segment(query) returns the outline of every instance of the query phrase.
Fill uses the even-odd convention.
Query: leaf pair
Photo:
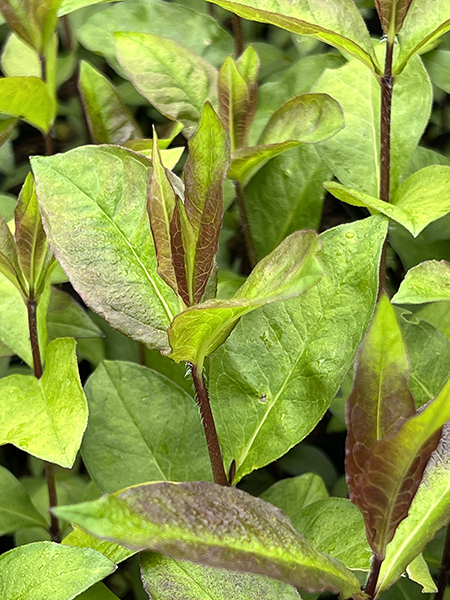
[[[414,400],[408,388],[408,359],[398,324],[388,298],[382,294],[373,320],[359,354],[354,387],[347,404],[348,434],[346,452],[346,470],[351,499],[362,511],[365,521],[368,540],[375,555],[381,560],[385,558],[387,544],[391,541],[400,522],[406,517],[430,456],[438,444],[442,427],[450,417],[450,382],[446,384],[438,396],[422,410],[416,413]]]
[[[203,295],[213,268],[222,221],[222,187],[229,164],[229,143],[224,127],[210,104],[206,103],[196,132],[189,141],[189,156],[184,169],[184,184],[175,176],[163,167],[156,137],[154,142],[152,155],[153,169],[148,192],[148,212],[158,260],[158,273],[164,280],[179,296],[187,307],[199,302]]]
[[[411,4],[412,0],[375,0],[376,7],[384,32],[393,40],[395,34],[399,32],[402,27],[404,21]]]
[[[5,220],[0,215],[0,270],[19,290],[25,298],[38,298],[43,292],[47,277],[54,264],[54,259],[46,238],[42,225],[40,212],[37,200],[33,176],[29,174],[21,190],[15,212],[15,233],[13,237]]]

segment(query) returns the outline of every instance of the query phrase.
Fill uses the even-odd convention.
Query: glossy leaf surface
[[[313,288],[300,297],[272,306],[264,307],[242,319],[227,341],[212,357],[210,376],[210,394],[226,467],[236,460],[236,482],[244,475],[277,459],[299,442],[315,427],[334,397],[353,359],[371,316],[375,302],[380,254],[387,227],[386,219],[375,217],[330,230],[321,235],[322,246],[321,261],[327,275]],[[266,442],[269,437],[272,441],[270,448]],[[245,370],[241,367],[245,359]]]
[[[137,33],[118,33],[116,37],[117,57],[128,76],[141,94],[164,115],[183,124],[188,135],[192,134],[200,118],[203,106],[206,101],[217,102],[217,70],[205,60],[177,42],[159,36]]]
[[[291,99],[284,104],[273,114],[262,133],[257,146],[240,149],[233,153],[228,178],[237,180],[245,185],[259,169],[272,158],[296,146],[300,143],[314,144],[325,140],[335,135],[344,128],[344,120],[341,107],[335,100],[326,94],[304,94]]]
[[[20,482],[16,479],[12,473],[2,466],[0,466],[0,535],[4,535],[15,531],[22,528],[33,527],[41,527],[46,528],[47,524],[46,520],[36,508],[33,504],[27,492]]]
[[[86,117],[93,140],[97,143],[114,144],[121,145],[133,138],[142,138],[143,134],[128,108],[124,105],[112,83],[103,75],[86,61],[81,61],[79,83],[84,105]]]
[[[335,136],[316,147],[320,155],[343,185],[366,193],[374,197],[379,198],[380,164],[380,84],[373,74],[357,61],[353,60],[338,69],[327,70],[313,88],[314,92],[327,93],[338,101],[344,112],[345,128]],[[416,57],[396,80],[393,91],[391,145],[391,190],[394,191],[406,169],[429,120],[432,102],[432,88],[427,74],[419,58]],[[379,44],[378,51],[384,52],[385,44]],[[346,168],[351,164],[352,169]]]
[[[69,338],[59,338],[47,346],[45,353],[45,370],[41,379],[25,375],[11,375],[0,380],[0,444],[11,443],[33,455],[66,467],[71,467],[76,457],[87,422],[87,403],[80,383],[75,352],[75,341]]]
[[[0,591],[2,598],[10,600],[19,600],[25,597],[29,600],[42,600],[45,596],[50,597],[54,600],[71,600],[88,588],[110,574],[115,570],[115,565],[100,553],[91,549],[72,548],[51,542],[38,542],[18,547],[1,555],[0,560]]]
[[[85,384],[90,416],[82,447],[83,458],[92,477],[103,491],[115,491],[131,485],[149,481],[178,481],[211,479],[211,472],[201,420],[194,399],[171,380],[153,370],[131,363],[116,361],[104,361]]]
[[[409,270],[401,284],[400,288],[391,301],[398,304],[421,304],[429,302],[443,301],[450,300],[450,264],[446,261],[426,261]]]
[[[32,159],[39,201],[43,215],[43,221],[56,256],[75,288],[88,306],[105,318],[114,327],[152,348],[168,349],[166,329],[178,309],[178,302],[174,293],[156,274],[156,257],[146,210],[146,197],[150,174],[149,162],[145,158],[125,149],[105,146],[79,148],[65,154],[46,158],[39,157]]]
[[[53,122],[56,111],[56,107],[54,99],[50,95],[46,85],[42,80],[35,77],[9,77],[0,79],[0,112],[17,117],[21,118],[40,130],[44,133],[48,132],[50,126]]]
[[[379,69],[365,25],[354,3],[348,0],[315,0],[300,4],[293,4],[288,0],[211,0],[216,4],[246,19],[275,25],[297,34],[314,36],[324,42],[334,46],[343,51],[352,53],[373,70]]]
[[[172,348],[171,358],[177,362],[183,360],[199,365],[203,364],[204,357],[210,354],[224,341],[236,324],[240,317],[263,305],[297,296],[317,283],[324,274],[316,257],[319,247],[317,235],[312,231],[295,232],[281,243],[279,247],[258,263],[244,284],[231,300],[211,300],[193,307],[177,315],[169,330],[169,341]]]
[[[141,556],[141,575],[145,589],[152,600],[296,600],[300,600],[300,596],[296,589],[275,579],[247,573],[242,573],[174,560],[156,553],[144,552]]]
[[[449,16],[450,4],[449,0],[416,0],[412,4],[403,24],[403,27],[399,35],[400,51],[398,58],[394,66],[394,73],[400,73],[415,54],[419,53],[426,46],[434,42],[447,31],[450,29],[450,18]]]
[[[137,549],[155,549],[176,559],[185,559],[211,566],[268,575],[290,584],[312,591],[332,590],[341,592],[346,597],[359,594],[359,584],[352,574],[341,564],[316,551],[313,547],[293,526],[290,520],[272,506],[233,487],[228,488],[205,482],[180,483],[157,483],[134,487],[90,503],[54,509],[58,515],[75,523],[99,537],[106,537]]]
[[[437,450],[433,453],[425,471],[423,479],[411,506],[407,517],[399,526],[392,541],[387,548],[386,558],[382,566],[379,581],[379,589],[384,589],[392,585],[401,575],[408,565],[434,536],[441,527],[447,523],[450,517],[450,480],[449,476],[450,462],[450,429],[448,423],[444,428],[442,437]]]

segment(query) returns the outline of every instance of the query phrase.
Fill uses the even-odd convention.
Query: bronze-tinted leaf
[[[4,274],[17,288],[25,291],[26,287],[24,279],[20,269],[20,267],[17,256],[17,251],[15,245],[13,236],[4,218],[0,214],[0,272]]]
[[[412,2],[412,0],[375,0],[375,5],[384,31],[387,35],[394,34],[399,32]]]

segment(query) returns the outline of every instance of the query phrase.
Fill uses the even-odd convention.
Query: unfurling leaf
[[[54,509],[55,514],[76,524],[97,537],[121,543],[130,548],[156,550],[173,558],[188,560],[209,566],[270,576],[297,587],[314,592],[329,590],[345,597],[361,598],[360,586],[353,574],[341,563],[317,551],[307,539],[295,529],[292,523],[279,509],[236,488],[219,486],[208,482],[172,483],[163,482],[132,487],[92,502]]]
[[[236,63],[231,56],[226,59],[219,73],[218,85],[219,107],[219,114],[230,138],[231,151],[246,145],[246,141],[257,107],[257,77],[259,65],[259,59],[254,49],[250,45]]]
[[[214,3],[246,19],[271,24],[282,28],[297,34],[312,36],[345,52],[349,52],[355,56],[376,72],[380,71],[365,24],[353,0],[329,0],[325,3],[321,0],[310,0],[301,3],[290,0],[210,0]]]
[[[404,20],[410,7],[412,0],[375,0],[376,7],[384,32],[388,35],[393,36],[400,31]]]
[[[40,54],[45,50],[47,44],[51,39],[57,23],[57,12],[63,0],[28,0],[25,2],[22,0],[0,0],[0,9],[8,26],[23,40],[32,47]]]
[[[185,259],[188,290],[190,304],[198,303],[201,299],[214,264],[222,221],[223,207],[222,188],[229,164],[229,144],[226,131],[211,105],[206,103],[197,129],[189,143],[189,157],[184,168],[185,196],[184,208],[192,229],[193,244],[185,245],[184,250],[190,256]],[[183,232],[183,217],[180,213],[181,224]]]
[[[23,274],[29,285],[30,297],[37,298],[43,291],[47,277],[54,264],[54,258],[46,237],[42,224],[41,216],[36,194],[33,176],[29,174],[26,179],[19,195],[15,213],[15,238],[18,260]]]
[[[450,263],[444,260],[439,262],[434,260],[423,262],[409,270],[401,284],[399,289],[391,301],[397,304],[422,304],[430,302],[445,301],[450,301]]]
[[[260,261],[244,284],[231,300],[211,300],[190,308],[176,316],[169,330],[169,342],[172,348],[171,358],[177,362],[184,360],[200,366],[206,356],[212,353],[227,337],[235,326],[240,317],[263,305],[297,296],[311,287],[321,279],[323,272],[316,255],[320,247],[317,235],[312,231],[294,232],[287,238],[270,254]]]
[[[415,404],[407,386],[409,367],[405,348],[396,318],[387,296],[382,294],[374,318],[360,351],[353,390],[347,403],[347,421],[348,427],[346,469],[351,499],[360,509],[364,517],[368,539],[374,553],[382,560],[385,556],[386,546],[392,539],[398,524],[407,516],[409,508],[419,485],[426,465],[439,440],[441,427],[450,417],[450,406],[443,410],[450,390],[450,384],[446,385],[436,400],[430,403],[422,412],[415,414]]]
[[[17,250],[15,244],[13,236],[4,218],[0,214],[0,272],[8,278],[24,296],[26,296],[27,288],[26,283],[21,270],[17,254]]]
[[[233,153],[228,177],[245,185],[258,170],[272,158],[302,143],[309,144],[314,144],[331,138],[344,128],[344,118],[342,110],[338,102],[326,94],[303,94],[290,99],[279,108],[271,117],[260,137],[257,145],[252,147],[238,149]]]

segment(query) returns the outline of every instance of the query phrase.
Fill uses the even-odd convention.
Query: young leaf
[[[328,69],[313,88],[314,92],[326,93],[335,98],[344,111],[345,128],[335,136],[315,147],[319,154],[343,185],[366,193],[376,198],[379,198],[380,164],[380,109],[381,103],[379,82],[372,73],[363,67],[358,61],[352,60],[339,69]],[[395,190],[408,167],[411,158],[430,118],[433,97],[431,83],[422,62],[417,56],[396,79],[393,92],[391,143],[391,191]],[[385,52],[385,44],[380,44],[377,48],[377,52]]]
[[[57,23],[57,12],[62,0],[28,0],[24,3],[23,0],[0,0],[0,9],[7,24],[16,34],[40,54],[44,51],[52,37]]]
[[[400,288],[391,301],[397,304],[421,304],[430,302],[445,301],[450,300],[450,263],[444,261],[426,261],[409,270],[401,284]]]
[[[407,518],[401,522],[392,541],[387,547],[386,558],[382,565],[379,580],[379,589],[383,590],[391,586],[402,574],[410,563],[423,549],[441,527],[447,524],[450,517],[450,480],[449,476],[450,462],[450,425],[444,425],[443,435],[437,449],[432,455],[426,469],[421,483],[409,511]]]
[[[0,465],[0,535],[11,533],[23,528],[36,527],[41,527],[46,528],[47,524],[46,520],[36,508],[33,504],[30,497],[21,483],[5,468]]]
[[[387,221],[382,217],[374,217],[332,229],[321,235],[322,249],[320,256],[326,276],[313,288],[301,296],[276,305],[264,307],[242,319],[224,345],[216,351],[211,360],[209,389],[226,468],[235,460],[236,464],[235,482],[239,481],[244,475],[277,459],[302,440],[316,425],[335,396],[347,371],[351,365],[374,309],[381,249],[387,230]]]
[[[89,406],[89,423],[83,440],[82,455],[90,474],[99,487],[105,491],[115,491],[123,487],[148,481],[160,481],[167,480],[178,481],[202,479],[210,480],[212,476],[201,420],[194,399],[171,380],[155,371],[132,363],[105,361],[97,369],[85,385]]]
[[[115,144],[121,145],[133,138],[142,138],[143,134],[131,113],[121,100],[115,88],[107,78],[85,61],[81,61],[79,80],[79,84],[90,132],[95,143]]]
[[[281,243],[279,247],[257,264],[249,277],[231,300],[211,300],[193,307],[176,316],[169,330],[169,339],[172,349],[171,358],[177,362],[184,360],[199,366],[203,364],[204,357],[210,354],[224,341],[236,324],[241,316],[263,305],[297,296],[317,283],[324,275],[316,256],[319,249],[318,237],[313,230],[293,233]]]
[[[262,166],[275,156],[302,143],[313,144],[324,141],[335,135],[344,128],[344,119],[341,107],[335,100],[326,94],[305,94],[295,97],[286,102],[273,114],[261,135],[257,146],[239,149],[233,153],[228,177],[245,185]]]
[[[71,600],[95,583],[114,572],[116,566],[100,553],[89,548],[73,548],[50,542],[37,542],[18,547],[5,553],[0,556],[0,597],[10,600],[19,600],[23,598],[30,600],[41,600],[46,597],[56,600]]]
[[[312,36],[341,50],[353,54],[367,66],[376,72],[380,71],[367,30],[359,12],[352,0],[328,0],[326,4],[319,0],[311,0],[307,3],[294,4],[288,0],[212,0],[212,2],[246,19],[272,24],[297,34]]]
[[[1,63],[2,71],[6,77],[14,77],[16,76],[27,77],[31,76],[41,78],[42,76],[42,66],[37,52],[20,38],[14,34],[11,34],[3,47],[1,57]]]
[[[168,349],[166,330],[178,308],[178,300],[173,292],[156,274],[156,257],[146,211],[146,197],[150,174],[150,163],[144,157],[123,148],[98,146],[78,148],[68,153],[51,157],[37,157],[32,159],[32,166],[35,174],[38,197],[50,243],[60,263],[83,300],[95,311],[100,313],[114,327],[152,348]]]
[[[54,509],[55,514],[77,524],[98,537],[110,539],[136,549],[155,549],[175,559],[185,559],[209,566],[266,575],[312,592],[328,590],[341,593],[344,598],[360,596],[360,587],[355,577],[340,563],[318,552],[293,526],[291,522],[282,512],[261,500],[233,487],[225,487],[205,482],[197,482],[176,484],[164,482],[137,486],[92,502]]]
[[[0,214],[0,273],[7,277],[22,294],[26,294],[27,286],[21,270],[13,236],[4,218]]]
[[[46,85],[42,80],[35,77],[10,77],[0,79],[0,112],[23,119],[39,129],[44,133],[48,133],[49,127],[53,122],[56,112],[56,103],[49,93]]]
[[[434,42],[450,29],[450,4],[449,0],[415,0],[412,4],[408,12],[399,35],[400,49],[399,55],[394,65],[394,74],[396,75],[402,72],[405,67],[414,55],[420,53],[424,47]]]
[[[28,283],[30,294],[35,298],[39,297],[44,288],[48,274],[54,264],[54,258],[43,229],[33,176],[29,174],[26,179],[19,195],[15,211],[15,238],[18,260],[23,274]]]
[[[190,305],[200,302],[206,287],[214,262],[217,251],[223,211],[222,188],[229,164],[229,142],[223,125],[210,104],[206,103],[197,129],[189,143],[189,156],[184,168],[185,198],[184,208],[192,229],[192,234],[195,244],[185,245],[184,250],[189,256],[186,260],[186,274]]]
[[[144,588],[152,600],[244,600],[274,600],[279,598],[285,600],[300,600],[300,596],[296,589],[278,580],[249,573],[240,573],[171,559],[158,553],[148,552],[143,552],[140,557],[141,563],[141,575]]]
[[[431,223],[444,216],[450,212],[450,167],[446,166],[434,165],[421,170],[408,177],[396,190],[390,204],[361,192],[346,188],[338,183],[330,182],[324,182],[325,188],[338,198],[343,201],[356,206],[363,206],[386,215],[403,225],[415,238]]]
[[[87,422],[88,413],[86,399],[79,379],[78,368],[75,352],[75,341],[69,338],[59,338],[47,346],[45,353],[45,370],[41,379],[24,375],[11,375],[0,380],[0,444],[11,443],[33,455],[68,468],[72,466],[75,460]]]
[[[187,136],[192,134],[200,118],[203,106],[206,101],[217,103],[217,71],[213,66],[190,50],[177,42],[159,36],[139,33],[117,33],[116,38],[117,58],[138,91],[164,115],[171,119],[181,122],[185,127]]]
[[[411,4],[412,0],[375,0],[376,8],[385,34],[393,38],[401,29],[406,16]]]

